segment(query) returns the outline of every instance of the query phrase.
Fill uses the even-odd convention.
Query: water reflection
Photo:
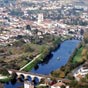
[[[28,76],[26,80],[27,80],[31,82],[32,82],[32,80],[31,76]]]
[[[39,79],[36,77],[35,76],[32,82],[35,84],[33,85],[37,85],[39,83]]]
[[[51,52],[44,60],[39,63],[39,64],[43,65],[48,64],[50,60],[53,56],[53,54]]]
[[[16,84],[17,80],[15,79],[13,80],[11,80],[11,84],[14,85]]]
[[[33,68],[36,70],[39,68],[38,64]]]
[[[4,88],[18,88],[24,85],[22,84],[24,83],[18,82],[14,83],[14,84],[11,82],[7,83],[5,83]]]

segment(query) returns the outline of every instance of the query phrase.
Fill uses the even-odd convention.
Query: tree
[[[86,77],[87,80],[88,78],[88,74],[87,73],[85,77]]]
[[[10,75],[7,69],[3,68],[0,68],[0,74],[4,76],[9,76]]]
[[[11,79],[13,80],[17,78],[17,76],[16,72],[13,71],[11,75]]]
[[[23,51],[26,52],[33,52],[34,50],[34,49],[30,47],[30,44],[26,44],[22,46]]]
[[[85,32],[84,35],[84,42],[87,43],[88,43],[88,32]]]
[[[43,77],[40,81],[41,84],[44,84],[45,83],[45,79]]]
[[[85,83],[86,82],[86,78],[82,78],[81,80],[82,84],[84,82]]]
[[[82,35],[84,34],[84,30],[82,28],[80,31],[81,36]]]
[[[67,77],[68,79],[73,80],[74,80],[74,76],[72,74],[68,74]]]
[[[75,80],[73,80],[70,82],[70,86],[75,88],[75,86],[79,83]]]
[[[61,87],[62,88],[66,88],[63,84]]]
[[[81,55],[83,56],[87,56],[87,49],[84,48],[82,51]]]
[[[31,30],[31,29],[30,25],[26,25],[26,29]]]

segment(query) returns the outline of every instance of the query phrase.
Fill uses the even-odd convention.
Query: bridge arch
[[[20,81],[24,81],[25,80],[25,76],[22,74],[20,74],[19,77]]]
[[[28,81],[32,82],[33,78],[32,77],[28,75],[26,78],[27,81],[28,79]]]
[[[38,84],[39,83],[41,79],[37,78],[39,77],[34,77],[33,80],[34,84]]]

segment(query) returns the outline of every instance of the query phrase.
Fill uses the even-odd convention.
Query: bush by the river
[[[6,71],[8,70],[4,68],[0,68],[0,74],[4,76],[9,76],[10,75],[8,71]]]

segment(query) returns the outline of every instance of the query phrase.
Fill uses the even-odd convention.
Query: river
[[[60,68],[60,67],[65,65],[68,61],[70,56],[73,52],[79,43],[81,41],[77,40],[67,40],[63,42],[62,42],[60,46],[61,47],[57,47],[59,48],[55,51],[51,53],[50,57],[44,58],[46,59],[42,62],[38,63],[36,67],[31,70],[31,72],[36,73],[43,74],[47,75],[51,73],[49,72],[53,72],[52,71]],[[6,84],[5,83],[5,88],[19,88],[17,87],[24,84],[17,83],[13,85],[10,83]]]
[[[48,59],[44,61],[39,64],[38,63],[36,70],[34,67],[31,72],[35,73],[44,74],[48,75],[48,74],[54,70],[55,70],[61,67],[62,66],[64,66],[67,62],[70,56],[74,50],[77,46],[79,42],[78,40],[68,40],[64,42],[63,42],[59,48],[54,52],[50,53],[52,54],[52,57],[50,58],[46,58]]]

